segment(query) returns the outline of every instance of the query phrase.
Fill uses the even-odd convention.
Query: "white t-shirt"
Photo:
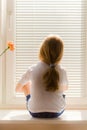
[[[63,97],[63,92],[60,91],[60,89],[58,91],[52,92],[46,91],[44,86],[43,79],[43,75],[46,70],[49,66],[45,63],[43,62],[39,62],[35,65],[33,65],[30,67],[29,68],[22,77],[19,82],[20,84],[24,85],[28,82],[30,81],[31,82],[30,93],[31,97],[28,102],[28,107],[29,111],[36,113],[37,112],[58,112],[62,111],[65,107],[65,99]],[[59,83],[60,88],[67,85],[68,84],[66,72],[60,65],[57,65],[56,67],[59,73],[60,80]]]

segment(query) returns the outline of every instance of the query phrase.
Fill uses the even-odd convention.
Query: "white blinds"
[[[15,36],[16,42],[16,81],[18,81],[20,77],[28,67],[30,65],[37,62],[38,60],[38,53],[39,47],[44,37],[48,35],[49,34],[56,34],[60,35],[63,39],[65,48],[63,60],[62,60],[61,64],[66,68],[68,76],[69,84],[69,89],[67,95],[70,97],[80,97],[84,96],[85,92],[85,81],[84,83],[85,75],[85,43],[84,20],[84,16],[85,12],[82,5],[83,5],[81,0],[16,0],[16,38]]]

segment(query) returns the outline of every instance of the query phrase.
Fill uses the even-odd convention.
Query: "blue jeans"
[[[43,112],[33,113],[29,111],[29,113],[33,116],[31,117],[42,118],[56,118],[60,116],[64,111],[63,109],[61,112]],[[26,98],[27,103],[30,98],[30,95],[27,95]],[[63,98],[65,98],[65,95],[63,95]]]

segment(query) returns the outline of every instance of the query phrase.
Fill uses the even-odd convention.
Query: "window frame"
[[[11,51],[6,52],[6,59],[4,61],[6,60],[6,73],[4,71],[4,75],[6,74],[6,95],[4,94],[6,96],[5,98],[4,105],[1,105],[2,109],[4,106],[4,108],[8,107],[13,108],[25,108],[25,103],[24,105],[25,99],[22,95],[22,98],[21,95],[17,96],[17,95],[14,89],[15,89],[16,84],[14,82],[14,78],[16,74],[15,73],[15,61],[16,57],[15,56],[16,51],[15,49],[14,53],[10,52]],[[6,12],[6,31],[7,29],[6,34],[6,43],[9,39],[10,40],[14,41],[15,44],[14,34],[15,36],[15,26],[13,26],[14,24],[15,9],[14,4],[15,6],[15,0],[3,0],[6,1],[7,5]],[[67,97],[66,95],[67,109],[75,109],[79,108],[80,109],[87,109],[87,88],[86,91],[86,96],[82,98],[67,98]],[[86,32],[85,32],[87,35],[87,27],[86,20],[87,22],[87,16],[84,17],[86,21],[85,20]],[[1,78],[0,78],[0,82],[2,85],[2,78],[4,78],[0,72],[0,77],[3,77]],[[2,63],[0,63],[0,69],[3,74],[2,69],[5,69],[3,68],[5,67],[2,68]],[[87,64],[86,62],[85,66],[86,74],[87,72]],[[87,36],[86,38],[86,50],[87,48]],[[86,53],[86,59],[85,59],[87,62],[87,50]],[[3,94],[1,87],[0,90],[1,88],[0,92],[2,92],[2,96],[1,96],[2,98]],[[86,2],[86,6],[87,5],[87,1],[85,0],[83,1]],[[11,62],[11,67],[9,67],[9,66]],[[2,48],[1,46],[0,44],[0,48]],[[87,87],[87,83],[86,81],[86,85]],[[87,13],[87,8],[86,11]],[[86,77],[87,79],[87,76],[85,76]],[[86,15],[86,12],[85,14]]]
[[[14,105],[15,103],[19,104],[19,100],[20,101],[22,100],[19,98],[17,98],[16,94],[15,96],[15,91],[14,89],[16,85],[17,84],[14,84],[15,71],[14,67],[15,69],[15,53],[16,53],[15,51],[13,52],[8,51],[6,54],[6,103],[10,105]],[[7,37],[6,41],[13,41],[15,44],[14,34],[15,26],[11,26],[14,25],[14,20],[15,10],[14,6],[15,4],[15,0],[11,1],[13,0],[7,0],[7,12],[6,16],[7,20]],[[10,68],[9,69],[9,64],[12,63]],[[8,76],[9,73],[9,78]]]
[[[6,0],[0,0],[0,19],[1,17],[0,22],[0,52],[2,52],[6,47]],[[6,96],[5,97],[6,93],[6,54],[3,54],[0,58],[0,108],[5,104]]]
[[[2,86],[2,58],[0,56],[0,85]],[[0,53],[2,51],[2,47],[1,38],[1,18],[0,20]],[[1,86],[0,88],[0,96],[1,94],[0,99],[0,105],[2,102],[2,88]],[[0,1],[0,19],[1,17],[1,0]]]
[[[0,87],[1,85],[0,90],[0,105],[2,102],[2,59],[0,59]],[[0,42],[1,44],[1,40]],[[0,47],[1,48],[1,45]],[[1,52],[1,49],[0,50]]]

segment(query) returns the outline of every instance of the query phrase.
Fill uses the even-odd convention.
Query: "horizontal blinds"
[[[16,28],[16,38],[15,36],[16,42],[16,82],[18,81],[20,77],[24,72],[31,64],[35,64],[38,60],[38,51],[41,43],[44,37],[50,34],[56,34],[60,35],[63,39],[64,43],[64,47],[65,47],[63,59],[60,63],[66,68],[69,82],[69,89],[67,93],[68,97],[80,97],[84,96],[85,87],[84,86],[84,70],[85,50],[85,42],[84,21],[84,16],[85,12],[82,5],[83,5],[81,0],[16,0]]]

